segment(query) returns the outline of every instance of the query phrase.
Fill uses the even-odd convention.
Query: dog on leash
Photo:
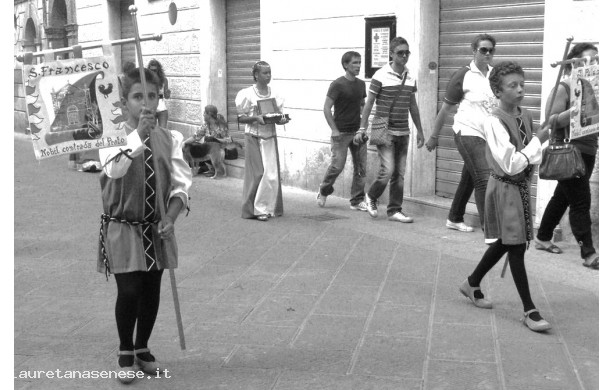
[[[198,170],[200,161],[210,161],[215,171],[214,175],[211,178],[216,180],[222,171],[222,176],[227,176],[227,171],[225,163],[225,149],[232,150],[241,149],[243,148],[241,144],[233,141],[231,142],[219,142],[209,141],[211,142],[197,143],[191,143],[183,145],[183,154],[185,161],[189,164],[192,169],[192,174]]]

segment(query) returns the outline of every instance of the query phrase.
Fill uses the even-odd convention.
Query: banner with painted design
[[[599,63],[590,65],[574,67],[571,73],[569,82],[570,88],[570,139],[578,138],[595,133],[599,133]]]
[[[38,160],[50,157],[127,144],[126,133],[122,124],[125,120],[121,107],[119,82],[112,57],[100,57],[67,59],[23,66],[23,74],[26,106],[35,155]]]

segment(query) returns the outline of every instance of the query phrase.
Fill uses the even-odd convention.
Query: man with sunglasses
[[[487,146],[484,133],[483,124],[485,119],[489,114],[496,103],[496,99],[492,92],[488,78],[495,49],[496,41],[494,37],[488,34],[479,34],[472,41],[473,59],[470,64],[459,69],[452,75],[447,87],[442,107],[435,120],[433,132],[426,144],[427,149],[431,152],[438,146],[438,137],[444,124],[451,114],[456,111],[452,127],[456,146],[464,162],[460,180],[449,212],[446,224],[448,228],[464,232],[473,232],[474,228],[465,224],[464,217],[466,206],[473,192],[475,192],[475,199],[481,226],[484,227],[484,208],[486,188],[489,176],[489,168],[485,156]]]
[[[410,76],[406,65],[410,54],[408,42],[403,37],[396,37],[391,40],[389,45],[391,61],[386,64],[373,75],[369,89],[368,96],[362,114],[360,131],[365,131],[373,105],[376,103],[376,109],[375,116],[388,119],[388,125],[389,143],[385,145],[376,145],[380,163],[378,174],[365,196],[367,211],[372,218],[376,218],[378,214],[377,208],[378,200],[389,183],[389,202],[387,206],[387,216],[390,221],[409,223],[413,222],[413,218],[402,213],[404,178],[410,130],[409,125],[409,115],[417,130],[417,145],[420,149],[425,142],[415,95],[417,89],[416,80]]]

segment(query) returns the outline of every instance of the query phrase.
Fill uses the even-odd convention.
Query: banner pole
[[[136,15],[137,11],[137,6],[132,5],[128,8],[131,14],[134,27],[135,37],[135,42],[140,74],[141,84],[143,87],[145,99],[143,101],[145,105],[147,100],[146,80],[139,35],[137,19]],[[169,268],[169,271],[173,298],[178,329],[180,346],[182,350],[186,350],[185,340],[180,309],[180,305],[178,297],[178,292],[175,278],[174,269]],[[159,190],[156,198],[158,202],[158,205],[161,215],[163,221],[166,215],[164,203]]]

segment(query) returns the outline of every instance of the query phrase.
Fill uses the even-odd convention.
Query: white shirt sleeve
[[[182,212],[189,204],[188,192],[192,184],[192,177],[191,170],[188,165],[184,160],[181,145],[182,145],[183,137],[181,133],[177,131],[171,130],[172,138],[172,148],[171,163],[172,167],[171,182],[171,190],[169,199],[177,195],[183,202]]]
[[[104,148],[99,150],[100,161],[103,166],[103,171],[109,178],[116,179],[124,176],[131,165],[132,160],[125,155],[122,151],[132,158],[138,156],[143,153],[144,145],[137,131],[133,130],[127,137],[127,145],[125,146]]]
[[[540,164],[542,157],[542,146],[538,137],[533,137],[525,148],[518,152],[516,148],[510,141],[510,136],[505,127],[498,118],[489,115],[484,123],[484,128],[487,144],[495,161],[505,173],[512,176],[521,172],[530,164]]]

